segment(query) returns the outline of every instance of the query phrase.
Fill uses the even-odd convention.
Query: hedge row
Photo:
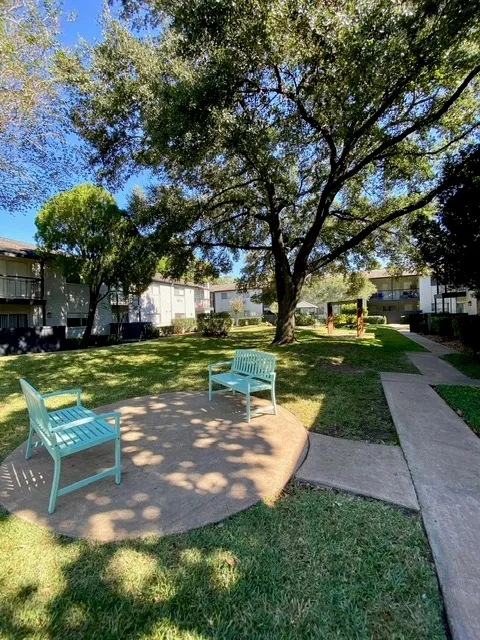
[[[255,325],[259,325],[263,322],[261,317],[243,317],[245,318],[240,318],[238,321],[238,326],[242,327],[245,326]]]

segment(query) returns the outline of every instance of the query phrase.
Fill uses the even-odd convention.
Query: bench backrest
[[[40,436],[47,447],[56,446],[56,437],[52,432],[47,410],[42,396],[24,379],[20,379],[20,382],[27,406],[30,419],[33,423],[39,436]]]
[[[234,360],[232,366],[232,372],[240,373],[246,375],[262,380],[271,381],[272,377],[271,375],[275,370],[275,356],[260,351],[241,349],[235,351]]]

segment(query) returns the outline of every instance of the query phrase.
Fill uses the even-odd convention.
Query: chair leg
[[[274,415],[277,415],[277,410],[276,399],[275,390],[274,386],[272,386],[271,391],[271,398],[274,411]]]
[[[117,485],[121,483],[121,443],[120,436],[115,439],[115,464],[116,468],[115,481]]]
[[[57,496],[60,477],[61,467],[61,459],[54,459],[54,475],[51,492],[48,510],[48,514],[54,514]]]
[[[29,460],[31,456],[33,441],[34,430],[32,425],[30,422],[30,427],[26,450],[25,455],[25,460]]]
[[[250,423],[251,418],[250,401],[250,395],[248,392],[246,395],[246,411],[247,423]]]
[[[213,400],[212,399],[212,383],[211,376],[209,373],[209,401]]]

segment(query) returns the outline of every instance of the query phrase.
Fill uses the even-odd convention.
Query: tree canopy
[[[317,276],[310,279],[303,289],[302,296],[308,301],[314,304],[341,302],[356,300],[360,298],[368,300],[376,290],[375,286],[363,273],[352,273],[347,276],[343,274],[333,274],[322,277]]]
[[[113,289],[120,288],[126,293],[140,294],[148,287],[156,270],[158,259],[148,240],[139,233],[131,217],[119,209],[112,195],[103,188],[90,184],[80,184],[72,189],[58,194],[49,200],[39,212],[36,220],[37,232],[36,239],[40,247],[48,253],[50,258],[60,265],[67,276],[77,275],[89,288],[90,296],[88,317],[83,340],[89,341],[98,304]]]
[[[417,260],[420,264],[428,266],[441,284],[469,287],[480,297],[480,146],[476,146],[447,166],[445,172],[445,178],[451,186],[440,196],[438,209],[434,217],[420,216],[410,226],[416,242],[414,247]]]
[[[144,226],[163,238],[177,238],[182,263],[185,259],[185,248],[202,251],[205,258],[223,265],[240,250],[256,253],[260,264],[269,263],[274,273],[279,308],[276,343],[293,341],[293,317],[303,284],[310,275],[331,267],[364,268],[389,240],[402,220],[432,202],[443,188],[436,179],[446,154],[456,152],[474,133],[479,125],[478,93],[480,0],[361,0],[355,3],[348,0],[194,0],[178,3],[162,0],[124,0],[122,17],[107,24],[104,41],[88,51],[83,59],[64,59],[63,72],[76,97],[72,118],[95,151],[92,157],[102,176],[116,181],[133,169],[149,167],[160,177],[144,202]]]
[[[66,131],[69,126],[61,90],[56,78],[54,58],[59,46],[57,37],[59,28],[60,8],[57,0],[1,0],[0,5],[0,105],[0,207],[13,212],[33,202],[43,200],[54,189],[64,187],[68,178],[70,165],[65,140]]]

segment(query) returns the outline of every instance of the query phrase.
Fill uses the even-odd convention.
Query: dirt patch
[[[346,363],[345,363],[339,358],[330,358],[328,359],[322,359],[317,362],[317,367],[321,369],[321,370],[340,373],[344,373],[361,374],[366,372],[368,370],[363,367]]]

